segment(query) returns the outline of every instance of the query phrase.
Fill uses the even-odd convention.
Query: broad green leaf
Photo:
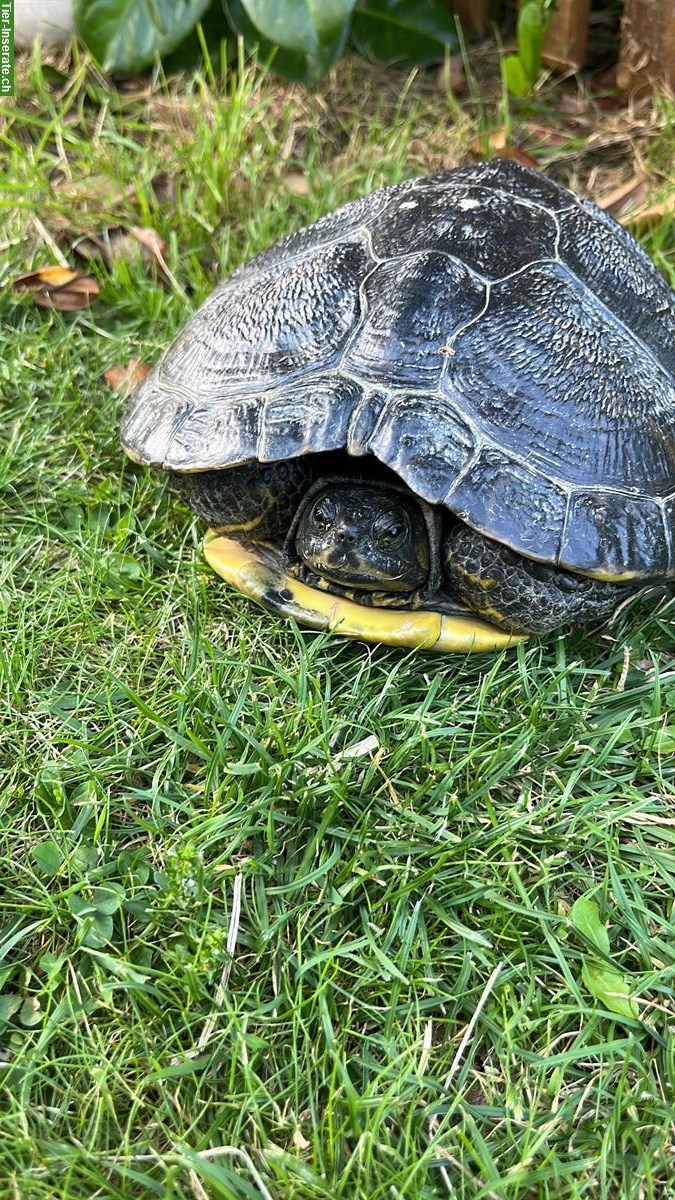
[[[176,48],[194,26],[209,5],[210,0],[75,0],[75,16],[78,32],[87,46],[106,71],[133,72],[151,63],[157,54],[164,54]]]
[[[265,61],[269,61],[271,69],[277,74],[285,78],[307,83],[315,82],[325,75],[343,51],[349,29],[348,20],[336,34],[332,41],[321,44],[311,53],[278,47],[257,30],[244,8],[243,0],[223,0],[228,20],[233,30],[243,38],[248,51],[257,50],[259,57]]]
[[[64,860],[64,856],[58,846],[53,840],[49,839],[39,844],[32,849],[31,855],[39,868],[43,873],[49,876],[53,876],[57,874]]]
[[[444,0],[360,0],[353,17],[350,39],[360,54],[387,64],[398,63],[407,65],[424,64],[442,61],[448,51],[455,52],[460,47],[454,18]]]
[[[40,1023],[43,1018],[43,1013],[39,1001],[36,996],[26,999],[21,1008],[18,1018],[21,1024],[25,1027],[32,1027]]]
[[[603,955],[610,956],[610,945],[606,927],[600,917],[600,912],[597,902],[586,894],[577,899],[570,912],[570,918],[575,928],[579,930]]]
[[[637,1019],[639,1015],[639,1009],[635,1001],[630,998],[630,990],[623,975],[617,969],[593,959],[587,958],[583,961],[582,974],[583,979],[592,994],[609,1010],[627,1018]]]
[[[503,60],[502,67],[507,88],[510,93],[518,97],[524,97],[529,94],[531,87],[530,81],[525,74],[519,58],[515,55],[508,55]]]
[[[57,955],[47,950],[39,959],[40,969],[48,976],[57,975],[61,970],[67,960],[65,955]]]
[[[19,996],[13,993],[0,994],[0,1023],[4,1023],[10,1020],[13,1015],[18,1011],[21,1006],[21,1000]]]
[[[544,12],[542,3],[533,0],[523,5],[519,13],[517,26],[518,56],[522,66],[524,74],[531,87],[535,84],[541,71],[541,60],[543,44],[550,17]]]
[[[112,915],[118,910],[125,896],[124,889],[118,885],[111,884],[104,887],[95,887],[93,890],[93,904],[98,914]]]
[[[221,0],[209,0],[209,4],[198,23],[174,51],[163,56],[163,65],[167,75],[185,72],[192,73],[203,68],[205,61],[205,52],[214,70],[219,71],[224,56],[227,61],[236,59],[237,51],[236,40],[227,22]]]
[[[356,0],[240,0],[253,26],[270,43],[307,56],[315,55],[321,47],[328,46],[340,35],[350,18]]]
[[[114,925],[112,916],[97,912],[83,920],[82,924],[85,931],[82,940],[84,945],[97,949],[106,945],[112,938]]]
[[[95,905],[77,894],[72,894],[67,899],[67,904],[70,911],[76,918],[81,919],[95,915],[97,910]]]

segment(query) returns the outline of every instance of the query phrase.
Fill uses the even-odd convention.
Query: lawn
[[[377,186],[490,151],[506,121],[502,102],[486,100],[477,81],[460,105],[429,72],[413,79],[347,64],[313,97],[247,70],[227,78],[137,85],[114,94],[82,61],[68,77],[24,63],[17,98],[0,106],[2,170],[0,249],[2,559],[0,563],[0,1195],[22,1200],[169,1197],[173,1200],[382,1200],[675,1197],[673,986],[675,978],[675,635],[667,596],[639,602],[605,625],[525,644],[494,657],[444,657],[376,648],[299,630],[238,599],[202,562],[198,527],[161,479],[127,462],[116,432],[124,400],[102,378],[110,366],[153,359],[224,273],[280,235]],[[589,192],[627,176],[638,159],[673,182],[674,108],[628,114],[587,104],[539,154],[543,167]],[[155,229],[166,241],[167,271],[131,252],[89,266],[102,288],[96,305],[70,314],[41,308],[10,284],[19,274],[73,257],[76,238],[131,225]],[[664,273],[675,281],[675,226],[668,216],[640,236]],[[515,131],[563,123],[553,90],[510,116]],[[589,892],[597,905],[594,934],[572,906]]]

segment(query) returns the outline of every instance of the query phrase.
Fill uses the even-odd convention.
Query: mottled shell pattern
[[[615,578],[675,575],[675,295],[636,241],[601,210],[533,170],[502,159],[390,186],[339,209],[257,256],[216,289],[182,331],[134,396],[122,423],[122,443],[135,461],[185,473],[345,448],[353,456],[375,455],[430,504],[444,505],[471,526],[527,556],[587,574]]]

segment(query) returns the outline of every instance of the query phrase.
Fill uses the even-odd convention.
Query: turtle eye
[[[376,545],[388,549],[398,547],[409,533],[409,521],[404,513],[385,512],[380,514],[373,523],[372,532],[373,539]]]
[[[316,502],[312,511],[312,521],[318,528],[324,532],[328,531],[336,518],[336,507],[333,501],[327,496],[323,494]]]

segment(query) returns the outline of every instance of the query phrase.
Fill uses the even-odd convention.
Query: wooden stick
[[[546,38],[543,55],[544,61],[554,68],[577,71],[585,64],[590,6],[590,0],[558,0],[558,8],[554,15]]]
[[[624,13],[622,23],[622,40],[617,82],[620,89],[636,94],[644,93],[657,85],[675,94],[675,5],[672,0],[625,0]]]
[[[459,17],[464,32],[469,35],[483,35],[489,31],[490,25],[490,0],[449,0],[449,6]]]

